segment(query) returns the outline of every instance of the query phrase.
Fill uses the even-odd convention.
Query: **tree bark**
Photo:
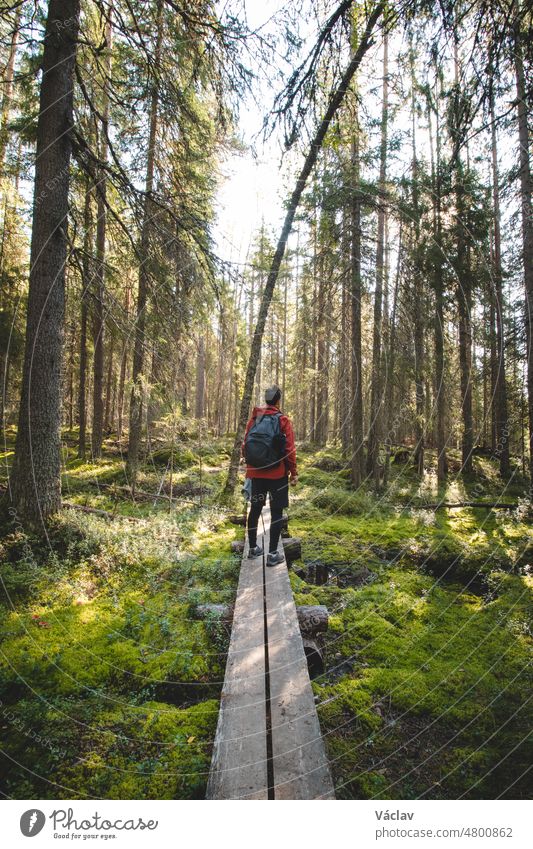
[[[4,177],[4,170],[7,147],[9,136],[9,121],[13,96],[14,73],[16,57],[18,45],[22,4],[21,2],[16,9],[11,36],[8,59],[2,83],[3,93],[0,124],[0,178]]]
[[[351,169],[352,189],[350,214],[351,218],[350,275],[350,296],[351,302],[350,327],[352,412],[351,421],[351,438],[352,442],[351,459],[351,484],[355,489],[361,485],[364,475],[363,391],[362,346],[362,288],[361,265],[361,214],[362,200],[359,187],[360,179],[359,128],[357,113],[357,106],[351,146]]]
[[[455,151],[454,185],[456,229],[456,255],[457,297],[459,324],[459,350],[461,405],[463,423],[462,442],[462,473],[472,475],[473,427],[472,398],[472,285],[467,238],[467,204],[465,184],[465,170],[460,151],[464,133],[463,118],[461,114],[461,91],[459,77],[458,36],[456,31],[454,35],[455,45],[455,83],[452,95],[453,99],[453,112]]]
[[[507,476],[510,470],[509,457],[509,437],[510,431],[508,419],[505,356],[504,303],[503,295],[501,252],[501,226],[498,156],[493,82],[491,78],[490,85],[490,111],[493,195],[494,229],[494,255],[493,259],[494,273],[494,296],[493,300],[496,322],[496,345],[497,353],[495,383],[496,433],[496,441],[495,452],[499,459],[501,476]]]
[[[78,409],[79,437],[78,442],[78,458],[85,459],[86,454],[87,394],[86,386],[87,372],[87,334],[88,312],[88,298],[92,285],[91,281],[92,265],[93,231],[91,207],[92,199],[91,189],[87,183],[85,195],[84,218],[84,248],[82,266],[80,325],[80,349],[79,372]]]
[[[433,284],[435,294],[434,333],[435,382],[436,422],[437,482],[441,485],[446,480],[448,469],[446,450],[446,407],[444,325],[444,282],[443,267],[444,257],[442,243],[442,182],[440,126],[438,102],[440,95],[438,80],[435,91],[435,157],[433,153],[433,143],[431,125],[431,113],[432,107],[428,96],[428,123],[430,138],[431,171],[433,206],[433,239],[434,243]]]
[[[314,137],[289,201],[285,218],[263,293],[249,358],[236,435],[233,447],[224,495],[228,496],[233,492],[236,481],[242,439],[248,416],[256,371],[266,319],[288,239],[300,199],[310,174],[314,167],[321,147],[333,117],[341,103],[354,75],[370,45],[373,31],[383,11],[385,3],[380,1],[369,16],[362,39],[347,68],[338,87],[331,97],[328,107]]]
[[[135,491],[142,433],[143,395],[143,379],[146,314],[149,284],[149,271],[148,266],[151,237],[153,209],[152,196],[154,185],[155,161],[155,150],[158,127],[159,95],[157,75],[153,81],[150,106],[150,123],[145,183],[145,197],[140,249],[140,258],[136,312],[136,324],[134,346],[132,377],[133,384],[130,402],[130,417],[127,471],[132,491]],[[157,26],[154,62],[157,71],[160,62],[163,28],[163,0],[158,0],[157,9]]]
[[[31,521],[43,520],[61,508],[61,366],[64,330],[65,270],[67,247],[67,230],[73,100],[73,80],[79,24],[79,0],[50,0],[44,40],[37,138],[29,286],[22,388],[14,463],[10,478],[10,492],[13,504],[19,515]]]
[[[533,188],[529,149],[529,138],[526,84],[523,56],[522,36],[518,24],[515,31],[515,66],[517,101],[517,113],[519,144],[520,184],[522,223],[522,253],[524,272],[525,302],[525,315],[527,350],[528,419],[529,423],[529,452],[530,494],[533,499],[533,208],[532,204]]]
[[[384,42],[381,132],[379,187],[378,192],[378,211],[375,294],[374,302],[371,389],[369,433],[368,438],[367,473],[373,477],[375,486],[379,488],[380,480],[379,450],[382,398],[381,361],[383,293],[384,273],[384,238],[386,218],[386,192],[388,125],[388,38],[385,32]]]
[[[126,337],[123,341],[121,355],[118,391],[118,400],[117,404],[118,410],[117,435],[117,439],[120,444],[122,438],[124,410],[124,400],[126,377],[128,358],[128,342]],[[126,325],[129,321],[130,301],[130,296],[131,292],[129,283],[127,281],[126,286],[124,308]]]
[[[107,182],[105,168],[108,157],[109,107],[109,82],[112,71],[112,41],[113,27],[112,23],[113,3],[110,1],[105,27],[106,54],[104,65],[102,120],[100,131],[99,157],[102,165],[97,171],[98,181],[96,189],[97,203],[96,247],[96,264],[93,321],[93,342],[94,348],[93,371],[93,414],[91,440],[92,458],[97,459],[101,457],[104,425],[104,361],[105,339],[105,310],[104,306],[107,226]]]
[[[414,372],[416,415],[415,432],[415,449],[414,456],[417,473],[421,478],[424,470],[425,432],[424,351],[424,290],[422,276],[419,267],[420,231],[419,186],[419,173],[416,143],[416,119],[415,76],[413,46],[410,42],[411,107],[412,163],[411,171],[412,183],[413,227],[413,284],[414,346],[415,362]]]
[[[202,419],[205,413],[204,409],[205,391],[205,371],[206,361],[205,342],[202,334],[198,341],[198,347],[196,369],[196,383],[195,406],[195,419]]]

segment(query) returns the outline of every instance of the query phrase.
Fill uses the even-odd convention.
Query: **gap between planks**
[[[265,565],[269,542],[270,510],[265,506],[258,531],[258,542],[264,546],[264,557],[249,559],[246,540],[240,573],[224,682],[207,791],[207,799],[334,799],[334,791],[318,719],[286,563],[270,568]],[[284,552],[281,538],[278,550]]]

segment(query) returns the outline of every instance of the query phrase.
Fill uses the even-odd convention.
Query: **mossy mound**
[[[82,701],[55,698],[36,711],[34,703],[21,702],[8,712],[10,724],[18,731],[7,741],[7,753],[17,765],[4,777],[7,790],[20,798],[61,798],[159,799],[202,798],[205,790],[219,703],[214,699],[184,709],[151,700],[137,704],[104,699],[100,696]]]

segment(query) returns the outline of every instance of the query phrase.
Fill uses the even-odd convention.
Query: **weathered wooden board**
[[[270,697],[274,793],[275,799],[331,799],[335,797],[309,677],[306,659],[286,563],[266,569],[266,597],[269,657]]]
[[[207,791],[207,799],[267,799],[267,767],[265,689],[264,610],[263,558],[248,559],[246,546],[242,563],[233,619],[233,624]]]
[[[270,515],[266,508],[257,541],[264,546],[265,556],[249,560],[246,542],[233,618],[233,624],[207,793],[207,799],[333,799],[334,793],[307,669],[307,664],[286,563],[271,568],[264,565],[268,551]],[[283,552],[281,540],[278,549]],[[265,632],[268,642],[265,648]]]

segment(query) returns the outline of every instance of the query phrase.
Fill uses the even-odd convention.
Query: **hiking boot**
[[[278,551],[268,553],[267,562],[267,566],[272,567],[270,566],[275,566],[284,562],[284,557],[282,553]]]
[[[263,547],[257,545],[252,548],[250,548],[249,553],[249,557],[254,558],[262,555],[264,550],[263,551]]]

